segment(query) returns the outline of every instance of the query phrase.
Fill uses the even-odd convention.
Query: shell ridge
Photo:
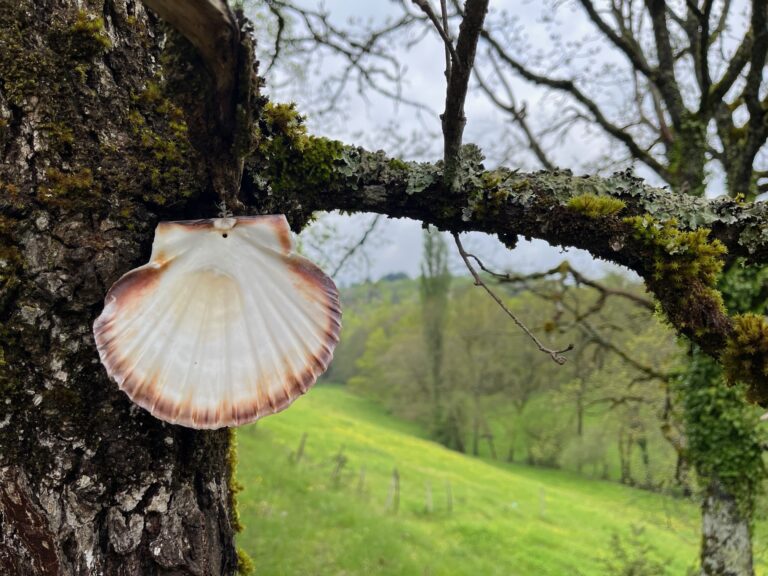
[[[322,334],[326,331],[326,327],[321,324],[305,307],[300,304],[302,300],[308,302],[313,306],[318,304],[324,308],[328,308],[325,303],[314,301],[306,297],[301,290],[292,284],[292,288],[300,298],[288,298],[286,294],[282,291],[277,291],[277,297],[281,299],[283,303],[297,311],[299,310],[302,323],[306,331],[315,335],[318,343],[323,343]],[[295,255],[291,257],[283,257],[286,262],[289,266],[296,257]],[[293,328],[293,324],[289,325]]]
[[[194,403],[194,398],[197,392],[203,384],[202,370],[203,368],[200,360],[202,356],[204,330],[198,330],[195,336],[195,344],[192,350],[192,355],[189,374],[193,376],[192,381],[193,384],[186,387],[186,393],[179,399],[179,406],[181,406],[178,417],[180,422],[185,422],[194,427],[197,423],[197,409]],[[203,314],[198,325],[205,326],[208,322],[208,318],[211,312],[211,306],[203,306]],[[194,371],[190,368],[193,366],[198,366]]]
[[[326,295],[327,302],[319,302],[310,300],[303,292],[294,285],[292,287],[299,297],[298,299],[291,299],[283,292],[278,292],[278,297],[299,312],[299,316],[304,328],[302,331],[297,331],[291,322],[286,322],[290,330],[305,346],[305,361],[317,360],[318,352],[324,351],[328,357],[328,362],[318,362],[323,366],[321,372],[325,370],[333,355],[327,342],[329,334],[334,344],[338,341],[338,335],[341,325],[336,316],[340,316],[340,306],[338,292],[334,283],[325,273],[301,255],[294,254],[284,257],[289,265],[294,264],[311,267],[313,274],[320,277],[323,287],[322,293]],[[321,324],[314,314],[298,303],[300,300],[309,301],[311,305],[320,305],[325,312],[325,320],[330,322],[332,330]],[[313,377],[318,377],[312,367]],[[309,336],[313,337],[314,343],[310,340]],[[295,376],[296,371],[293,365]]]
[[[296,396],[290,390],[290,382],[294,379],[299,382],[299,388],[301,395],[316,381],[319,374],[323,372],[328,364],[317,357],[319,352],[324,351],[332,358],[332,352],[327,343],[326,333],[328,329],[317,321],[311,322],[307,321],[314,318],[307,306],[299,305],[301,301],[309,302],[310,307],[320,303],[310,301],[303,292],[294,285],[290,286],[297,293],[298,299],[290,299],[284,291],[276,290],[277,299],[293,308],[299,318],[304,330],[298,330],[294,324],[282,318],[280,319],[294,338],[303,344],[304,349],[299,351],[304,359],[301,366],[297,367],[290,353],[285,356],[290,361],[291,371],[283,380],[283,388],[289,398]],[[303,379],[303,373],[308,370],[312,374],[310,383],[305,386]],[[295,255],[291,257],[283,256],[289,266],[292,260],[303,257]],[[327,310],[333,310],[331,306],[321,304],[328,316],[333,317]],[[338,340],[334,333],[334,342]],[[332,296],[337,299],[336,293]]]
[[[244,387],[247,392],[246,396],[251,404],[258,410],[258,379],[260,374],[260,370],[258,364],[258,355],[252,352],[255,348],[255,342],[252,335],[250,325],[246,320],[244,315],[241,315],[237,324],[244,347],[249,353],[244,354],[247,363],[246,372],[244,380]],[[240,423],[240,417],[238,408],[238,404],[233,397],[229,408],[229,420],[236,425]],[[241,299],[241,307],[245,309],[243,294],[238,294]]]
[[[260,306],[256,300],[254,292],[258,291],[260,301],[268,302],[265,291],[260,283],[256,282],[252,286],[253,290],[244,294],[246,301],[246,307],[257,312],[260,323],[262,333],[268,335],[266,339],[268,349],[266,366],[261,366],[263,359],[261,354],[253,355],[258,358],[258,363],[263,370],[257,379],[256,390],[256,397],[257,415],[263,408],[261,395],[258,391],[263,390],[264,395],[269,399],[271,379],[275,375],[279,375],[279,369],[275,360],[276,353],[272,341],[272,336],[269,326],[269,320],[267,316],[268,307]],[[263,261],[262,245],[250,243],[250,249],[256,254],[259,261]],[[257,350],[256,342],[251,338],[248,345],[251,350]],[[249,325],[249,336],[253,336]]]
[[[295,339],[303,344],[304,350],[300,351],[304,357],[305,363],[311,359],[317,349],[323,345],[325,340],[323,337],[326,329],[318,323],[309,323],[307,318],[312,316],[306,306],[301,306],[300,301],[309,301],[302,292],[292,285],[291,287],[299,298],[289,298],[285,291],[275,290],[276,298],[284,305],[277,308],[283,310],[292,307],[304,330],[299,330],[291,321],[286,318],[287,314],[283,312],[281,320],[289,332]],[[295,365],[293,356],[290,352],[284,356],[290,364],[290,374],[286,373],[286,378],[283,379],[283,388],[290,397],[289,387],[290,377],[297,377],[305,367]],[[310,301],[310,305],[316,304]]]
[[[186,296],[182,309],[177,314],[172,327],[171,334],[176,334],[181,325],[195,298],[196,286],[191,283],[185,283],[183,294]],[[153,414],[157,408],[158,403],[163,397],[163,391],[167,388],[168,382],[165,378],[170,362],[166,361],[161,367],[158,374],[158,384],[155,393],[154,401],[149,411]],[[168,340],[168,348],[165,352],[170,359],[176,360],[176,351],[179,347],[179,337],[177,336]]]
[[[277,359],[278,353],[274,344],[274,337],[273,331],[270,327],[269,319],[272,315],[272,311],[271,306],[258,306],[252,293],[245,295],[250,300],[249,304],[253,310],[258,311],[262,324],[264,332],[267,336],[266,340],[269,351],[267,355],[272,370],[268,373],[272,377],[277,376],[279,379],[283,373]],[[271,398],[271,388],[272,378],[265,378],[264,391],[267,398]],[[263,302],[268,302],[264,288],[257,282],[254,287],[259,293],[260,297]]]
[[[183,389],[187,390],[186,394],[182,396],[176,407],[174,418],[177,422],[181,423],[192,424],[192,408],[191,399],[200,384],[200,373],[201,367],[199,361],[201,357],[201,348],[203,337],[203,330],[198,330],[192,350],[192,356],[185,375],[184,385]],[[199,325],[204,326],[207,322],[208,316],[210,312],[209,307],[205,306],[203,309],[203,314]],[[190,386],[190,377],[194,374],[196,378]],[[198,366],[196,370],[192,368]]]
[[[114,309],[110,310],[112,317],[104,321],[109,324],[113,339],[121,337],[136,324],[141,322],[144,316],[150,314],[155,314],[156,310],[166,304],[165,300],[161,298],[154,298],[150,299],[149,306],[144,307],[139,313],[136,313],[125,319],[120,324],[114,323],[115,317],[119,310],[119,300],[116,296],[111,295],[112,301],[115,305]],[[130,280],[132,273],[151,269],[155,269],[154,265],[146,264],[123,275],[112,287],[108,293],[107,298],[110,298],[110,295],[115,288],[119,288],[121,283],[126,279]],[[101,320],[107,313],[109,307],[105,307],[98,319],[97,322]],[[167,311],[166,307],[157,319],[161,319]],[[151,292],[156,293],[162,293],[158,286]],[[171,270],[167,266],[166,271]]]
[[[145,373],[144,378],[138,378],[139,382],[133,383],[133,377],[136,369],[145,359],[148,352],[153,349],[152,330],[152,326],[148,325],[139,330],[135,339],[133,345],[128,345],[122,356],[127,359],[135,357],[134,361],[128,364],[127,368],[124,372],[124,377],[120,387],[124,392],[127,388],[134,387],[133,392],[129,395],[132,399],[140,393],[147,384],[147,376]],[[171,313],[171,308],[166,306],[156,318],[156,325],[165,321]],[[153,311],[161,306],[162,299],[157,298],[148,309]],[[134,317],[139,317],[142,315],[136,313]],[[184,288],[186,291],[189,287],[185,285]]]
[[[286,306],[291,308],[298,316],[304,330],[298,330],[293,323],[285,319],[287,315],[284,311],[281,319],[291,333],[311,349],[315,345],[308,341],[307,335],[312,334],[318,343],[322,342],[321,334],[322,330],[319,324],[308,322],[307,317],[309,315],[307,309],[299,303],[296,298],[289,298],[285,292],[281,290],[276,290],[276,299],[278,299]],[[299,292],[293,285],[292,289]],[[300,298],[304,297],[300,294],[298,294]],[[280,309],[285,310],[282,306]]]

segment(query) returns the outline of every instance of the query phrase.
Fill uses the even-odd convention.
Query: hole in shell
[[[222,236],[223,238],[227,238],[228,236],[228,234],[227,233],[223,233]]]

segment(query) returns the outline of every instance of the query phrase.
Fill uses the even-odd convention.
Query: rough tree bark
[[[624,173],[608,179],[575,177],[567,172],[529,174],[485,170],[471,149],[461,150],[450,190],[443,185],[442,164],[411,164],[306,135],[291,108],[269,105],[259,97],[249,30],[218,0],[189,0],[180,9],[212,9],[212,34],[232,57],[223,57],[187,29],[187,38],[165,26],[135,0],[0,0],[0,511],[0,573],[53,574],[231,575],[236,569],[229,432],[197,432],[161,423],[131,404],[107,378],[98,361],[90,330],[108,287],[124,272],[146,260],[157,220],[213,216],[222,200],[237,213],[283,212],[298,231],[315,209],[344,209],[414,217],[452,231],[477,230],[495,233],[511,246],[519,233],[590,250],[595,255],[629,266],[645,278],[673,323],[711,355],[728,354],[735,374],[748,381],[754,400],[768,401],[768,387],[758,373],[768,361],[768,327],[756,320],[728,317],[712,288],[712,271],[723,258],[715,237],[731,256],[744,255],[761,262],[768,258],[766,205],[674,199]],[[742,337],[756,340],[744,359],[732,344]],[[161,13],[175,4],[151,0]],[[183,29],[192,19],[168,20]],[[707,225],[710,235],[694,233]]]
[[[157,219],[196,215],[202,202],[214,207],[212,173],[204,141],[206,106],[186,106],[185,94],[204,102],[209,80],[195,51],[177,35],[171,34],[135,0],[95,0],[85,3],[72,0],[0,0],[0,367],[0,573],[6,575],[188,574],[229,575],[236,569],[228,431],[198,432],[165,424],[132,406],[101,369],[95,354],[90,325],[102,306],[105,290],[124,272],[146,259]]]
[[[735,498],[714,480],[707,488],[702,507],[702,531],[701,574],[705,576],[746,576],[754,574],[751,532],[751,520],[746,520]]]

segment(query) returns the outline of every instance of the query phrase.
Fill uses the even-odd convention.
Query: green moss
[[[241,547],[237,547],[237,576],[249,576],[255,572],[255,566],[253,561],[249,555]]]
[[[399,159],[393,158],[388,163],[390,168],[394,170],[408,170],[409,166],[407,163]]]
[[[765,405],[768,400],[768,390],[763,386],[758,387],[754,384],[765,382],[768,377],[768,322],[764,316],[752,313],[747,313],[734,316],[733,321],[734,331],[727,341],[726,346],[721,356],[721,361],[725,371],[726,378],[731,382],[744,382],[749,384],[748,396],[751,401]]]
[[[600,218],[615,215],[625,208],[625,203],[619,199],[607,196],[599,196],[592,194],[584,194],[570,199],[567,204],[567,208],[592,218]]]
[[[55,149],[59,150],[70,147],[74,144],[75,140],[74,132],[70,126],[61,122],[57,122],[53,123],[45,123],[40,125],[40,128],[48,133],[49,139]]]
[[[35,93],[41,79],[46,77],[48,72],[53,68],[47,59],[44,51],[32,45],[28,35],[18,25],[24,20],[18,17],[14,12],[17,8],[13,7],[11,3],[3,3],[0,7],[0,81],[3,87],[3,94],[10,103],[17,105],[22,105],[26,97]]]
[[[261,133],[262,137],[258,150],[265,160],[267,175],[271,189],[278,194],[303,191],[312,194],[328,185],[335,171],[335,163],[342,160],[344,147],[341,142],[307,135],[304,120],[296,111],[294,104],[277,104],[267,103],[263,112]]]
[[[236,479],[237,467],[237,434],[235,429],[229,428],[229,438],[227,458],[227,471],[229,499],[229,506],[231,518],[231,524],[235,532],[241,532],[243,528],[240,519],[237,503],[237,494],[242,491],[243,487]]]
[[[49,168],[46,172],[46,182],[38,188],[37,199],[45,205],[74,211],[94,208],[97,200],[101,197],[101,189],[99,184],[94,181],[93,174],[90,168],[82,168],[74,172],[63,172],[54,168]]]
[[[192,168],[189,164],[192,152],[183,111],[168,98],[160,85],[150,81],[142,92],[132,95],[133,108],[128,112],[128,122],[134,138],[134,145],[140,149],[139,157],[147,160],[136,163],[136,174],[132,174],[131,178],[138,178],[144,181],[144,189],[143,200],[159,205],[165,205],[180,198],[188,198],[198,189],[201,183],[195,183]]]
[[[105,30],[103,19],[90,14],[83,10],[77,12],[74,23],[68,29],[68,51],[71,56],[76,59],[91,59],[112,49],[111,41]]]
[[[710,229],[698,228],[694,230],[681,230],[674,219],[660,222],[648,215],[624,218],[624,221],[632,226],[635,238],[654,250],[653,276],[654,280],[668,283],[676,289],[682,289],[696,282],[708,287],[712,287],[712,297],[722,301],[720,294],[714,287],[723,266],[723,259],[727,251],[724,245],[718,240],[709,240]]]

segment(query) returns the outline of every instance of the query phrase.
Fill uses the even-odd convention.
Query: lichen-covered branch
[[[609,177],[577,176],[568,171],[521,173],[504,168],[485,170],[479,151],[470,145],[463,150],[459,189],[449,194],[443,182],[442,163],[415,163],[389,158],[382,152],[373,152],[306,135],[298,118],[290,107],[272,106],[267,108],[261,128],[263,138],[258,155],[250,160],[250,174],[260,174],[246,183],[244,201],[261,210],[286,210],[295,228],[301,228],[315,210],[342,210],[352,212],[373,212],[417,219],[451,232],[479,231],[497,235],[507,246],[514,246],[518,236],[544,239],[552,244],[582,248],[596,256],[625,266],[641,275],[673,325],[714,357],[720,358],[724,351],[738,349],[732,374],[749,382],[753,400],[768,403],[768,384],[749,366],[768,365],[761,355],[768,354],[768,340],[755,342],[746,353],[736,343],[746,338],[753,342],[756,326],[728,316],[715,283],[726,259],[742,256],[756,263],[768,262],[768,214],[765,204],[740,203],[727,198],[712,200],[680,196],[649,186],[627,171]],[[747,324],[751,334],[741,334]]]

